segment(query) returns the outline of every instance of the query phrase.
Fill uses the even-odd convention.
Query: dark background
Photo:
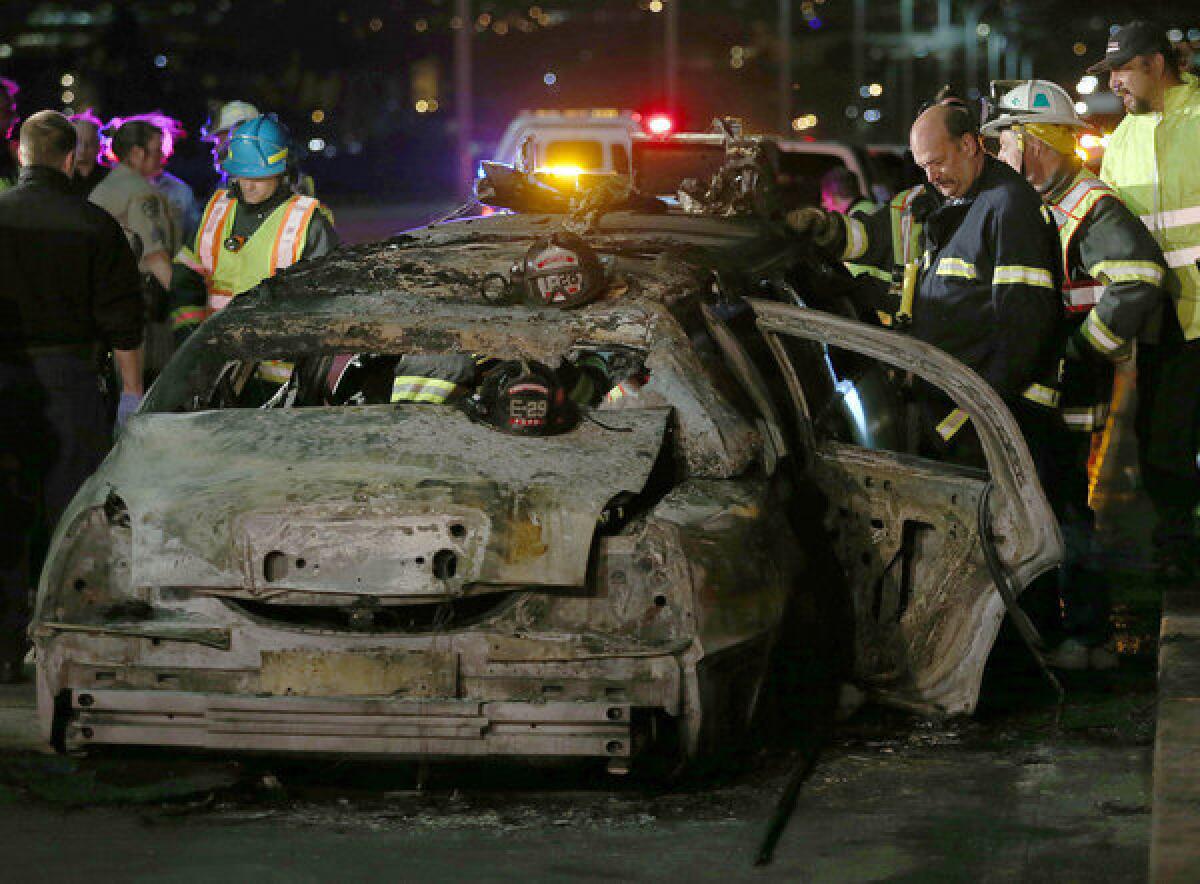
[[[457,176],[453,70],[454,0],[178,0],[64,3],[5,0],[0,5],[0,73],[20,83],[20,110],[93,108],[105,119],[160,108],[182,119],[191,135],[180,144],[172,169],[204,192],[210,182],[207,149],[198,139],[213,102],[241,97],[277,114],[291,126],[300,146],[318,146],[304,162],[326,192],[348,199],[417,198],[462,191]],[[509,119],[523,108],[611,107],[649,112],[668,109],[682,128],[706,128],[713,115],[741,115],[752,132],[776,130],[782,117],[777,82],[781,56],[780,0],[548,0],[539,4],[472,0],[473,109],[472,148],[485,157]],[[911,57],[913,106],[931,95],[946,75],[964,90],[986,89],[987,40],[979,40],[979,76],[964,83],[962,38],[942,58],[930,38],[941,11],[959,31],[972,8],[994,38],[1008,41],[995,58],[1073,89],[1085,66],[1102,56],[1110,26],[1136,14],[1128,3],[1051,0],[912,0],[914,29],[910,39],[900,37],[905,0],[863,0],[867,17],[863,84],[853,81],[853,0],[794,0],[791,6],[792,85],[786,119],[812,114],[818,119],[802,136],[902,144],[914,107],[904,107],[903,74]],[[679,97],[674,108],[666,107],[664,51],[666,12],[650,8],[663,2],[679,4]],[[1152,8],[1200,48],[1200,9],[1195,2],[1164,2]],[[859,88],[874,81],[884,88],[879,97],[860,97]]]

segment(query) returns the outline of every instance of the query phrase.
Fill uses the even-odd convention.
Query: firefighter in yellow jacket
[[[999,115],[982,127],[982,134],[1000,137],[999,157],[1027,178],[1050,210],[1059,232],[1063,277],[1062,303],[1068,331],[1059,409],[1066,433],[1057,437],[1052,477],[1057,486],[1045,489],[1062,523],[1067,555],[1057,585],[1059,598],[1051,606],[1050,631],[1064,640],[1047,656],[1051,665],[1072,669],[1111,667],[1117,659],[1103,646],[1110,632],[1107,583],[1103,568],[1097,567],[1093,545],[1093,517],[1089,508],[1087,464],[1092,434],[1104,428],[1113,388],[1113,365],[1128,358],[1134,346],[1154,353],[1163,334],[1179,336],[1162,287],[1166,269],[1160,249],[1142,222],[1125,206],[1113,189],[1083,166],[1076,153],[1076,134],[1087,126],[1077,115],[1071,98],[1059,85],[1041,80],[995,82],[993,100]]]
[[[222,166],[231,179],[230,189],[218,189],[208,202],[195,237],[176,257],[171,284],[171,318],[177,342],[181,343],[201,321],[276,272],[299,261],[324,256],[337,246],[338,238],[324,206],[314,198],[296,194],[284,183],[291,137],[285,127],[270,116],[261,116],[241,123],[234,129]],[[263,377],[267,380],[286,381],[286,366],[278,378]]]
[[[1168,269],[1163,282],[1182,329],[1181,341],[1162,340],[1156,354],[1140,351],[1137,360],[1139,411],[1138,432],[1143,483],[1159,518],[1153,535],[1165,573],[1173,577],[1200,575],[1200,542],[1196,535],[1195,513],[1200,500],[1200,477],[1195,464],[1200,440],[1200,166],[1196,152],[1200,137],[1200,80],[1181,70],[1181,60],[1161,27],[1139,20],[1118,29],[1110,38],[1104,59],[1088,69],[1092,73],[1107,73],[1112,91],[1123,100],[1127,114],[1112,135],[1104,157],[1100,175],[1149,229],[1162,250]]]

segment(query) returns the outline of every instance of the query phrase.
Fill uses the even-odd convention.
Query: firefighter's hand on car
[[[790,211],[786,217],[788,226],[799,235],[809,237],[815,246],[831,255],[840,255],[845,243],[845,227],[840,215],[814,206]]]

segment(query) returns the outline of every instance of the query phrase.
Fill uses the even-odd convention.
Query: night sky
[[[291,126],[300,144],[317,148],[307,162],[333,190],[418,194],[452,185],[454,140],[453,39],[459,26],[455,0],[227,0],[97,3],[5,2],[0,31],[0,73],[21,83],[21,111],[94,107],[103,118],[161,108],[182,119],[193,135],[181,144],[175,165],[183,175],[204,176],[207,155],[197,136],[213,101],[241,98],[277,113]],[[612,107],[643,111],[670,110],[682,127],[703,128],[716,115],[741,115],[753,131],[771,131],[783,119],[777,86],[782,44],[777,0],[566,0],[542,4],[473,1],[467,26],[472,29],[474,114],[472,140],[482,157],[518,110],[539,107]],[[817,118],[803,135],[871,142],[903,142],[913,108],[904,107],[904,70],[911,56],[913,105],[933,94],[945,74],[961,89],[986,88],[987,40],[979,40],[980,73],[972,84],[964,81],[961,36],[943,71],[930,38],[938,20],[939,0],[914,0],[914,37],[901,40],[901,1],[865,0],[867,31],[862,84],[853,80],[852,28],[854,0],[795,0],[791,7],[792,87],[785,119]],[[992,40],[1004,35],[1009,51],[1035,73],[1073,88],[1086,66],[1102,55],[1109,27],[1132,16],[1129,3],[983,0],[972,4],[943,0],[957,29],[972,6]],[[667,13],[662,4],[679,3],[679,99],[674,109],[666,106],[664,51]],[[1194,2],[1155,3],[1163,21],[1200,41],[1200,9]]]

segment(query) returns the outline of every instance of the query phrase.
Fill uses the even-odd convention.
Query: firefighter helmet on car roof
[[[531,245],[520,266],[519,272],[528,297],[533,304],[568,308],[581,306],[597,298],[604,291],[606,276],[604,268],[597,254],[580,235],[568,232],[558,232],[546,237],[540,238]]]

